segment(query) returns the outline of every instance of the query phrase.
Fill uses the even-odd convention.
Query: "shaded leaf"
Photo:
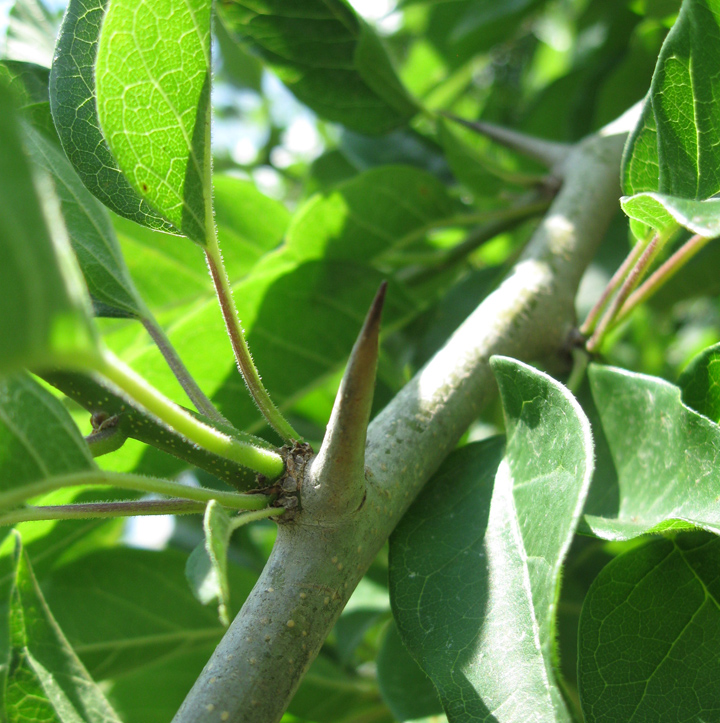
[[[720,62],[720,10],[713,0],[684,0],[677,20],[662,46],[641,120],[628,141],[623,162],[623,185],[625,194],[632,195],[642,192],[657,192],[680,198],[700,200],[709,198],[720,191],[720,145],[716,142],[720,134],[720,112],[718,108],[718,87],[713,73]]]
[[[219,44],[222,61],[221,72],[224,78],[240,88],[248,88],[261,93],[262,67],[261,62],[247,51],[245,47],[235,42],[219,18],[213,28]]]
[[[168,723],[173,717],[213,652],[216,643],[187,647],[180,646],[172,653],[150,662],[146,665],[113,678],[109,683],[108,696],[125,723]]]
[[[55,476],[91,470],[96,467],[86,444],[72,418],[57,399],[28,375],[22,373],[0,379],[0,490],[6,491]]]
[[[588,422],[568,391],[548,376],[518,362],[497,356],[492,362],[499,385],[508,429],[507,450],[498,438],[467,446],[453,453],[411,507],[390,539],[390,581],[394,615],[405,645],[435,683],[450,721],[477,719],[503,721],[532,720],[565,721],[570,719],[552,670],[555,611],[559,570],[577,525],[592,471],[592,445]]]
[[[578,675],[583,711],[587,723],[626,721],[649,721],[668,723],[680,720],[715,720],[720,714],[720,659],[716,653],[720,642],[720,540],[703,533],[696,533],[665,540],[655,540],[616,558],[602,570],[589,590],[581,613]]]
[[[49,79],[49,68],[28,62],[9,60],[1,60],[0,65],[0,78],[4,78],[7,86],[16,93],[18,104],[24,108],[31,105],[42,103],[49,103],[48,87]]]
[[[39,176],[34,180],[20,144],[19,128],[8,90],[0,85],[0,287],[3,291],[0,307],[0,372],[10,371],[21,366],[86,363],[96,355],[94,330],[91,326],[82,282],[75,266],[54,193],[46,176]]]
[[[93,300],[109,308],[105,315],[116,312],[133,317],[144,316],[145,308],[134,286],[127,270],[107,211],[86,189],[63,154],[40,134],[29,127],[26,134],[28,148],[33,159],[52,176],[71,243]]]
[[[109,148],[100,126],[96,103],[95,66],[100,29],[108,4],[107,0],[70,0],[61,26],[50,76],[50,98],[52,113],[64,150],[83,183],[101,201],[113,211],[140,224],[172,232],[174,227],[153,210],[132,187],[120,170]]]
[[[289,705],[288,712],[302,720],[311,721],[315,723],[337,723],[347,718],[349,710],[360,721],[365,715],[378,723],[392,723],[394,719],[390,712],[383,705],[376,687],[371,681],[357,674],[350,674],[321,653],[312,664],[298,690]]]
[[[403,644],[396,626],[392,621],[388,626],[377,659],[378,684],[383,698],[397,720],[401,722],[441,714],[443,709],[436,690],[432,682],[410,655]]]
[[[95,679],[115,678],[142,668],[164,657],[189,649],[203,648],[209,643],[217,644],[224,631],[213,610],[203,607],[192,594],[186,582],[184,572],[187,556],[176,550],[155,551],[117,547],[110,549],[97,549],[70,564],[60,565],[42,580],[48,602],[67,637]],[[229,586],[233,593],[235,605],[239,608],[255,583],[256,574],[233,565],[228,570]]]
[[[8,717],[13,721],[52,721],[74,723],[81,721],[88,723],[121,723],[119,719],[70,646],[47,606],[33,573],[26,553],[22,550],[18,537],[16,578],[10,605],[10,640],[11,650],[5,690],[5,704]]]
[[[164,0],[160,2],[126,0],[114,0],[106,12],[97,50],[96,73],[98,115],[103,132],[120,169],[141,196],[177,229],[203,246],[212,223],[208,213],[211,208],[209,127],[210,119],[210,4],[201,0]]]
[[[692,359],[678,380],[678,385],[681,390],[683,403],[692,409],[715,422],[720,424],[720,343],[706,349]]]
[[[339,0],[311,0],[307,2],[289,4],[280,0],[262,0],[250,3],[239,0],[223,0],[218,9],[228,31],[239,41],[248,44],[252,51],[259,55],[301,101],[322,117],[362,133],[384,133],[405,124],[419,109],[402,86],[378,37],[355,13],[349,5]]]
[[[616,508],[612,516],[606,508],[601,512],[592,506],[586,508],[585,523],[594,534],[604,539],[629,539],[648,532],[699,527],[712,531],[720,531],[720,508],[716,502],[720,491],[720,427],[683,404],[680,389],[660,379],[609,367],[593,365],[588,369],[592,392],[616,474],[603,474],[602,481],[605,491],[593,488],[592,498],[616,499]]]
[[[696,234],[710,238],[720,235],[720,199],[711,199],[699,201],[656,193],[644,193],[621,198],[621,205],[626,214],[644,226],[660,231],[664,231],[680,225]],[[642,235],[644,231],[641,225],[636,235]]]
[[[0,83],[4,77],[7,84],[16,96],[16,101],[24,116],[33,126],[41,131],[54,143],[58,143],[58,137],[55,129],[50,110],[48,85],[49,79],[49,69],[43,66],[21,61],[3,60],[0,63]]]

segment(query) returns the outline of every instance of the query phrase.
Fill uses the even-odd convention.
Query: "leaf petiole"
[[[296,432],[274,404],[263,384],[250,352],[238,315],[216,235],[214,230],[209,236],[205,250],[205,255],[237,364],[249,391],[258,408],[267,422],[285,441],[300,440],[300,435]]]
[[[120,489],[171,496],[202,504],[215,500],[225,507],[240,510],[255,510],[265,508],[269,500],[266,496],[255,494],[244,494],[214,490],[201,487],[194,487],[163,479],[134,474],[128,474],[97,470],[72,474],[55,476],[44,480],[26,485],[0,494],[0,509],[8,509],[21,504],[27,500],[63,488],[78,486],[110,486]]]
[[[101,363],[94,368],[133,401],[137,402],[162,421],[183,435],[191,442],[214,454],[231,460],[260,473],[271,480],[281,475],[284,469],[284,463],[279,453],[234,438],[201,422],[168,399],[127,366],[111,352],[106,350],[102,352]]]

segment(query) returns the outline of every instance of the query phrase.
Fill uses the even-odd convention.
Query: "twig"
[[[9,526],[28,521],[63,520],[124,517],[175,514],[193,514],[202,513],[205,508],[205,504],[188,500],[136,500],[132,501],[71,504],[67,505],[30,507],[10,512],[0,516],[0,526]]]
[[[647,300],[686,264],[692,258],[713,239],[695,234],[673,254],[638,288],[629,296],[617,314],[614,324],[620,323],[639,305]]]
[[[185,485],[180,483],[154,477],[97,470],[56,476],[7,491],[0,494],[0,509],[13,507],[27,500],[62,488],[78,486],[111,486],[116,488],[171,496],[189,500],[204,504],[214,499],[224,506],[234,509],[256,510],[265,507],[269,499],[263,495],[251,494],[241,494]]]

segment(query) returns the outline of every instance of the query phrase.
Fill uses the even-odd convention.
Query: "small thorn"
[[[547,141],[490,123],[480,121],[472,122],[446,112],[440,112],[441,115],[470,129],[508,148],[537,161],[543,164],[552,171],[558,173],[562,164],[570,153],[571,148],[569,144]]]
[[[380,321],[388,282],[383,281],[372,303],[352,351],[338,391],[322,445],[312,464],[313,485],[321,492],[322,500],[318,499],[318,507],[340,515],[357,510],[365,495],[365,479],[364,472],[366,435],[370,417],[375,385],[378,356]],[[304,503],[306,509],[308,500],[306,496]]]

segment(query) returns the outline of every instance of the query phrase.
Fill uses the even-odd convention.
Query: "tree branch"
[[[503,354],[527,360],[556,355],[574,321],[574,298],[581,277],[618,206],[620,162],[627,125],[586,139],[569,151],[565,184],[517,265],[496,292],[491,293],[433,358],[369,426],[366,456],[367,497],[364,504],[350,516],[316,516],[304,511],[306,503],[312,511],[313,479],[323,473],[315,463],[308,465],[301,491],[302,510],[291,523],[280,525],[277,542],[261,577],[176,716],[176,723],[196,721],[278,721],[352,592],[409,504],[494,393],[496,387],[488,363],[491,354]]]

